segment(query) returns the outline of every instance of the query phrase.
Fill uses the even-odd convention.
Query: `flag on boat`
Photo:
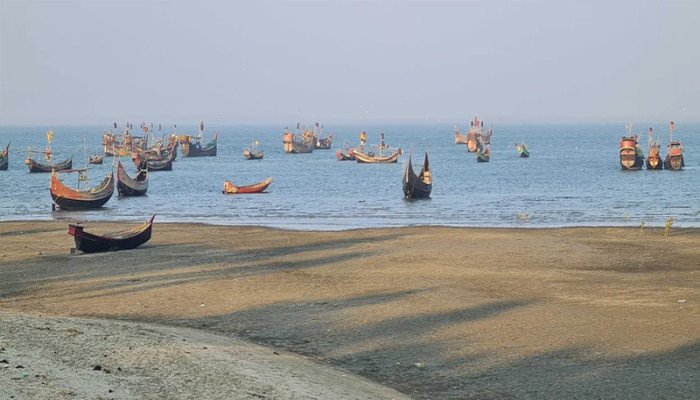
[[[48,130],[47,133],[47,139],[49,144],[51,143],[53,136],[53,130]]]

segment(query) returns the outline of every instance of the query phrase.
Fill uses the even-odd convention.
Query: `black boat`
[[[117,188],[119,197],[134,196],[140,196],[145,195],[148,189],[148,177],[146,165],[142,164],[135,178],[130,177],[126,172],[120,162],[118,162],[117,169]]]
[[[145,162],[149,172],[162,171],[172,171],[172,164],[176,156],[176,149],[173,149],[163,158],[150,157],[142,153],[132,153],[132,159],[137,168],[142,169],[142,164]]]
[[[432,188],[432,179],[427,152],[426,152],[422,169],[418,175],[414,172],[411,160],[411,155],[409,154],[408,161],[404,168],[403,179],[403,190],[405,198],[410,199],[428,198],[430,196]]]
[[[69,224],[68,234],[74,236],[76,245],[75,249],[87,253],[91,253],[113,251],[133,249],[147,242],[151,237],[153,220],[156,215],[153,215],[142,225],[136,228],[125,231],[101,235],[92,234],[84,231],[84,227],[74,224]]]
[[[9,159],[9,149],[10,143],[8,143],[5,148],[1,153],[0,151],[0,170],[6,170],[8,169]]]
[[[59,171],[64,170],[68,170],[72,168],[72,158],[58,163],[52,164],[42,164],[31,158],[27,158],[24,162],[28,167],[30,173],[48,173],[54,170]]]

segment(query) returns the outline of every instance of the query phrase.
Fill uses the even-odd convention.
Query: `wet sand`
[[[201,330],[206,333],[301,355],[300,360],[351,372],[418,399],[698,398],[700,327],[697,317],[700,294],[700,229],[673,229],[667,237],[662,229],[604,228],[533,229],[483,229],[420,227],[324,232],[294,232],[252,227],[225,227],[178,224],[155,224],[152,241],[138,250],[78,256],[68,254],[73,244],[65,223],[51,222],[0,223],[0,310],[13,318],[84,317],[133,321]],[[124,223],[89,224],[93,231],[105,232],[124,229]],[[335,388],[338,380],[326,377],[321,386]],[[0,388],[4,386],[9,374],[0,372]],[[333,398],[321,396],[301,394],[297,398]],[[124,328],[121,322],[114,322],[113,332]],[[270,388],[284,388],[271,379]],[[376,398],[397,396],[389,391]],[[36,329],[35,336],[40,340],[45,334]],[[10,341],[0,334],[0,344]],[[194,378],[192,388],[203,383]]]

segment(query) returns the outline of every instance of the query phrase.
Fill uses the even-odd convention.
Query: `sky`
[[[700,1],[667,1],[423,2],[327,2],[91,1],[0,1],[0,124],[109,124],[113,121],[195,122],[201,119],[223,123],[286,123],[319,121],[344,123],[466,121],[475,115],[492,122],[537,122],[700,121]]]

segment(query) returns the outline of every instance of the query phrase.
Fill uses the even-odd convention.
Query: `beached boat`
[[[133,178],[127,174],[120,161],[119,160],[117,167],[117,180],[116,184],[119,197],[136,196],[140,196],[145,195],[148,189],[148,173],[147,168],[143,169],[140,169],[136,176]]]
[[[258,149],[258,144],[260,143],[256,140],[251,143],[250,148],[245,148],[243,152],[244,158],[248,160],[258,160],[263,158],[264,154],[261,150]]]
[[[674,141],[669,144],[668,153],[664,161],[664,168],[670,170],[682,170],[684,167],[684,162],[682,145],[680,141]]]
[[[648,155],[646,161],[646,168],[649,170],[658,170],[663,169],[663,163],[660,156],[660,142],[653,139],[653,130],[650,126],[648,133]]]
[[[479,149],[477,152],[477,156],[476,158],[477,162],[482,163],[491,161],[490,160],[490,148],[486,148],[485,150]]]
[[[54,171],[51,176],[50,191],[53,201],[52,209],[58,208],[62,210],[76,210],[98,208],[103,206],[111,197],[114,191],[114,180],[113,182],[114,173],[110,172],[100,184],[90,189],[85,190],[73,189],[65,185],[58,177],[59,172]],[[81,181],[85,170],[69,170],[64,172],[79,172],[81,175]]]
[[[413,169],[411,155],[409,154],[408,161],[404,168],[403,179],[403,190],[405,198],[410,199],[428,198],[430,196],[432,188],[432,180],[431,171],[429,165],[428,154],[426,151],[422,168],[419,174],[417,176]]]
[[[241,194],[260,193],[267,189],[267,187],[272,183],[272,178],[265,179],[265,180],[252,185],[242,186],[236,186],[231,182],[225,179],[223,194]]]
[[[206,145],[202,145],[203,141],[203,136],[202,136],[204,128],[203,121],[200,121],[199,130],[199,136],[197,137],[181,135],[180,140],[181,149],[183,157],[192,157],[217,156],[218,131],[214,134],[214,139]]]
[[[515,143],[516,148],[518,152],[519,157],[522,158],[529,158],[529,151],[526,146],[525,143],[519,144]]]
[[[141,226],[129,230],[107,234],[100,235],[88,233],[84,231],[84,227],[76,224],[69,224],[68,234],[74,236],[76,245],[75,249],[87,253],[92,253],[133,249],[147,242],[151,237],[153,220],[155,216],[154,214]]]
[[[9,161],[9,149],[10,143],[8,143],[4,149],[4,150],[0,152],[0,170],[6,170],[8,169]]]
[[[378,156],[375,156],[355,150],[354,152],[355,158],[358,163],[397,163],[399,157],[402,153],[402,151],[399,147],[399,149],[393,151],[387,156],[383,156],[381,150]]]
[[[102,164],[103,162],[103,156],[98,155],[94,155],[90,157],[89,162],[91,164]]]
[[[638,137],[623,136],[620,141],[620,164],[623,170],[636,170],[641,169],[644,164],[644,155],[642,150],[638,143]]]

